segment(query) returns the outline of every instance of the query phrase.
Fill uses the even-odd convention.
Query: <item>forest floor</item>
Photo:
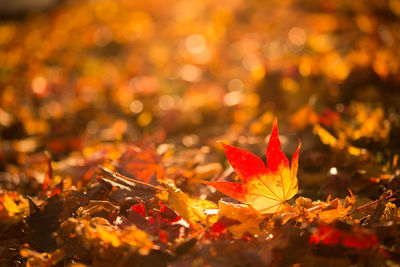
[[[144,0],[92,1],[65,1],[47,11],[22,14],[16,18],[7,17],[0,21],[0,266],[275,266],[400,266],[400,109],[400,1],[272,0],[174,1]]]

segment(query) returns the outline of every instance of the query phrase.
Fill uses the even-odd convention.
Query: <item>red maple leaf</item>
[[[205,183],[214,187],[219,191],[239,201],[252,205],[255,209],[264,214],[279,212],[284,206],[285,201],[291,198],[297,193],[298,189],[297,175],[300,143],[292,159],[290,167],[287,158],[281,149],[281,145],[278,134],[277,120],[276,117],[273,123],[272,131],[266,151],[267,161],[267,167],[262,160],[250,152],[245,150],[221,143],[225,151],[227,157],[235,172],[244,183],[219,181],[213,182],[203,181]]]

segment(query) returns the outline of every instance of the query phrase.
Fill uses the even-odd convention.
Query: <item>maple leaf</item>
[[[154,149],[150,146],[143,148],[132,146],[127,149],[127,151],[120,157],[119,162],[117,169],[120,173],[127,175],[132,175],[136,178],[147,183],[158,184],[158,180],[162,179],[165,176],[164,169],[160,163],[161,158]]]
[[[250,152],[245,150],[221,143],[224,149],[229,162],[243,183],[219,181],[213,182],[204,181],[204,183],[212,186],[221,192],[237,200],[251,205],[258,211],[264,214],[269,214],[278,212],[283,209],[285,201],[291,198],[297,193],[298,189],[297,175],[300,143],[292,159],[290,168],[289,161],[281,149],[281,145],[278,134],[277,120],[276,117],[273,123],[272,131],[266,151],[267,161],[267,167],[262,160]]]

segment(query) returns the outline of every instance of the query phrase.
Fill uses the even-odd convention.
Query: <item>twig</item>
[[[381,200],[379,199],[365,204],[357,208],[349,213],[348,212],[348,216],[350,216],[355,213],[366,208],[375,204],[379,202]],[[389,201],[393,201],[397,199],[399,191],[397,189],[394,193],[386,197],[385,200],[391,202]]]
[[[112,176],[114,176],[131,181],[132,182],[136,183],[153,188],[154,189],[162,191],[168,191],[164,188],[163,188],[153,185],[150,184],[139,180],[127,177],[115,171],[113,171],[109,169],[102,166],[99,166],[100,169],[106,173]]]

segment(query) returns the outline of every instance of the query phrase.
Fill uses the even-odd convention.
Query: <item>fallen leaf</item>
[[[351,197],[347,196],[345,200],[343,205],[338,198],[331,200],[329,195],[327,202],[317,201],[313,201],[310,199],[302,197],[297,198],[295,202],[296,204],[293,210],[294,212],[286,214],[284,221],[286,222],[290,219],[295,218],[297,222],[301,222],[306,221],[311,222],[318,219],[327,224],[332,223],[338,220],[346,218],[353,205],[355,200],[351,192]]]
[[[110,245],[114,247],[127,246],[133,250],[137,250],[142,255],[147,255],[152,248],[153,248],[153,244],[149,236],[146,232],[142,231],[133,225],[128,226],[124,229],[121,230],[116,227],[111,225],[106,219],[99,217],[95,217],[89,220],[82,219],[77,222],[76,227],[76,232],[82,239],[86,240],[86,244],[88,248],[93,247],[97,247],[97,243],[102,242]]]
[[[337,228],[333,225],[321,225],[316,232],[311,235],[309,240],[310,244],[321,244],[332,247],[335,246],[340,246],[346,248],[362,249],[364,248],[375,247],[377,244],[377,238],[375,234],[371,233],[367,230],[358,228],[359,227],[354,226],[348,231]]]
[[[146,209],[142,203],[138,204],[132,206],[128,217],[126,222],[135,224],[135,226],[144,231],[150,234],[154,237],[159,237],[155,241],[159,241],[163,243],[170,242],[174,242],[177,238],[182,239],[186,236],[188,228],[187,227],[187,223],[171,209],[163,204],[160,200],[157,209]]]
[[[358,156],[362,154],[363,150],[361,149],[348,144],[345,140],[339,139],[335,137],[325,129],[318,124],[316,124],[313,129],[314,134],[318,135],[322,143],[336,149],[341,150],[347,150],[348,153],[354,156]]]
[[[150,146],[142,148],[135,146],[130,146],[127,150],[121,157],[118,164],[117,169],[118,172],[131,176],[144,182],[154,184],[158,184],[158,180],[163,179],[165,175],[164,167],[160,163],[161,159],[160,155],[158,155],[156,150]]]
[[[156,193],[165,189],[158,187],[152,185],[144,182],[126,177],[116,172],[110,170],[104,167],[99,168],[107,178],[99,175],[97,178],[99,182],[103,185],[106,190],[110,192],[110,199],[115,202],[120,204],[124,203],[129,205],[136,204],[140,202],[140,200],[148,200],[154,197]]]
[[[387,202],[386,205],[383,216],[379,219],[384,222],[387,222],[392,220],[397,223],[400,221],[400,211],[398,207],[396,207],[396,205],[390,202]]]
[[[264,216],[256,210],[250,206],[245,204],[239,204],[231,203],[220,200],[219,203],[219,209],[218,216],[220,219],[225,217],[226,218],[237,221],[237,223],[227,227],[227,230],[233,234],[233,236],[240,238],[246,233],[254,234],[258,234],[260,231],[260,226],[259,228],[260,223],[264,220]]]
[[[54,195],[47,200],[42,207],[37,207],[35,203],[30,199],[30,215],[25,219],[26,223],[29,228],[28,234],[32,240],[32,243],[43,250],[48,251],[54,250],[56,247],[56,242],[54,238],[53,234],[59,227],[59,217],[63,209],[63,201],[60,195]]]
[[[298,189],[297,172],[299,155],[300,143],[292,159],[291,166],[289,168],[289,161],[282,151],[278,133],[277,122],[276,118],[273,123],[272,131],[266,151],[268,167],[255,155],[245,150],[221,143],[227,156],[228,160],[243,183],[219,181],[214,182],[202,181],[206,184],[213,186],[219,191],[237,200],[251,205],[258,211],[264,214],[269,214],[281,211],[284,207],[285,201],[291,198],[297,193]]]
[[[328,203],[328,205],[318,212],[318,217],[323,221],[326,223],[331,223],[337,220],[338,219],[343,218],[347,215],[351,208],[351,206],[346,207],[341,204],[340,200],[336,198]]]
[[[2,203],[5,209],[8,211],[9,215],[9,216],[13,216],[15,214],[20,212],[20,210],[17,205],[11,197],[6,194],[4,194],[4,202]]]
[[[208,201],[203,200],[201,201],[197,201],[190,199],[190,197],[181,190],[170,185],[168,187],[168,205],[173,209],[180,215],[181,215],[183,219],[190,223],[195,224],[199,222],[206,224],[206,216],[204,212],[205,209],[216,208],[216,205]]]

